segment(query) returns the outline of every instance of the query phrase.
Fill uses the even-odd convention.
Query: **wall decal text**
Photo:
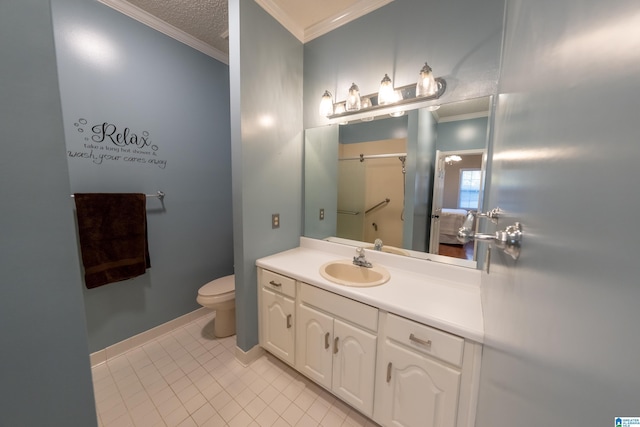
[[[101,165],[111,162],[122,162],[130,164],[156,166],[164,170],[167,165],[167,160],[158,157],[159,147],[153,143],[148,130],[137,134],[128,127],[119,127],[115,123],[105,122],[90,125],[86,119],[80,118],[73,124],[78,133],[82,135],[82,147],[75,150],[68,150],[67,154],[69,158],[90,160],[94,164]]]

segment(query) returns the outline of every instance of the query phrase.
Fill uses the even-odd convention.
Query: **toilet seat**
[[[197,301],[200,305],[207,306],[213,304],[217,304],[230,301],[235,299],[235,284],[234,275],[229,275],[209,282],[201,287],[198,292]]]

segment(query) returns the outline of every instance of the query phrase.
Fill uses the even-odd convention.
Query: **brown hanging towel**
[[[86,287],[90,289],[107,284],[132,278],[143,274],[150,265],[147,236],[146,217],[146,195],[137,193],[76,193],[74,196],[76,207],[79,236]]]

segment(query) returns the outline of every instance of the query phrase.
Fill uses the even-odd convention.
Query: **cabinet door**
[[[295,330],[294,326],[295,304],[294,300],[262,287],[262,311],[263,347],[284,361],[293,365],[295,361],[294,356]]]
[[[375,368],[376,356],[376,336],[339,320],[335,318],[334,322],[333,365],[333,374],[332,389],[335,394],[364,414],[370,416],[372,415],[373,407]]]
[[[387,341],[385,345],[385,356],[380,365],[379,374],[386,377],[377,382],[376,397],[376,420],[386,426],[419,427],[455,427],[456,421],[457,407],[461,373],[427,357],[418,354]]]
[[[296,366],[299,371],[320,384],[327,388],[331,388],[332,374],[332,354],[333,332],[333,320],[332,318],[305,305],[299,305],[298,310],[297,343],[297,362]]]

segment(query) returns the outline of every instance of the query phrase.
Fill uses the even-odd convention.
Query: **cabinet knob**
[[[324,345],[325,350],[329,348],[330,344],[329,341],[329,337],[330,335],[328,331],[325,335],[325,347]]]
[[[287,329],[288,329],[292,327],[291,321],[292,315],[290,314],[288,314],[286,318],[286,325]]]
[[[387,374],[386,379],[387,383],[390,383],[391,379],[392,367],[392,362],[389,362],[387,368]]]
[[[334,340],[334,346],[333,353],[336,354],[338,353],[338,347],[339,337],[336,337]]]
[[[273,286],[278,287],[282,286],[281,283],[276,282],[273,280],[272,280],[268,283],[271,284]]]

